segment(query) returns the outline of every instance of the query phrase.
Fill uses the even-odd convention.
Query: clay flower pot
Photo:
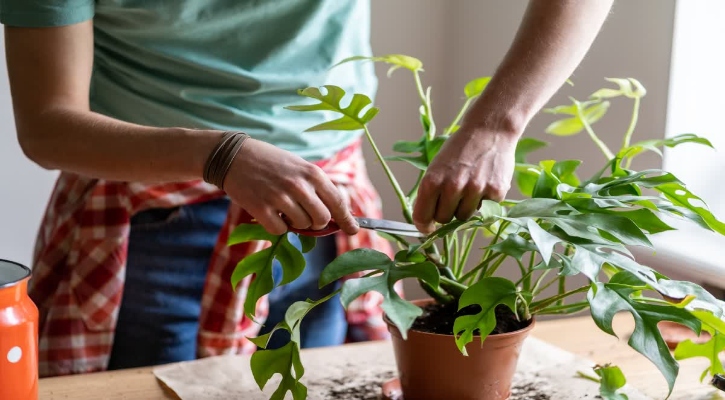
[[[488,336],[482,346],[478,336],[466,346],[468,356],[464,356],[457,347],[453,336],[409,330],[407,340],[403,339],[399,330],[385,317],[392,338],[401,388],[404,400],[430,400],[445,399],[468,400],[505,400],[510,397],[512,381],[517,365],[521,349],[524,341],[535,324],[533,320],[527,327],[513,332]],[[433,300],[411,301],[422,308]]]
[[[31,269],[16,263],[0,259],[0,399],[13,399],[34,400],[38,398],[38,310],[36,306],[27,294],[27,285],[31,275]]]

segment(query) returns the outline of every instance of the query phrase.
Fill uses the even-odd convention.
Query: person
[[[219,354],[254,352],[257,347],[247,339],[281,320],[287,305],[294,301],[325,296],[332,288],[317,289],[317,278],[322,268],[339,253],[359,246],[389,251],[387,242],[357,226],[352,215],[380,216],[380,199],[367,176],[358,132],[302,132],[326,118],[322,113],[297,113],[283,108],[300,102],[296,89],[334,83],[349,91],[375,95],[377,82],[372,63],[353,63],[331,69],[336,62],[353,55],[370,55],[370,0],[281,0],[270,2],[243,0],[143,0],[0,0],[0,23],[5,25],[6,57],[18,140],[25,155],[43,168],[60,171],[39,231],[33,259],[34,277],[29,290],[40,311],[39,365],[41,377],[161,364]],[[507,193],[513,173],[515,144],[531,119],[580,64],[610,11],[612,0],[531,0],[513,43],[485,91],[468,112],[460,130],[447,141],[425,175],[414,208],[414,222],[427,232],[436,224],[470,217],[483,199],[501,200]],[[263,248],[264,244],[255,241],[227,247],[230,231],[251,216],[271,234],[283,235],[290,227],[320,229],[333,219],[343,227],[340,234],[320,239],[316,248],[305,255],[307,268],[298,281],[277,287],[257,304],[256,322],[242,312],[249,277],[234,291],[229,280],[236,263]],[[302,326],[303,348],[387,337],[380,313],[381,296],[374,292],[362,296],[345,312],[337,300],[315,309]],[[282,278],[280,266],[275,263],[275,282]]]

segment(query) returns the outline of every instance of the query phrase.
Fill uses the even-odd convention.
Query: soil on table
[[[373,374],[363,377],[351,375],[341,379],[322,380],[310,383],[310,389],[324,388],[323,394],[320,400],[378,400],[382,398],[382,384],[397,375],[392,371],[387,371],[377,374]],[[546,379],[534,374],[521,374],[517,373],[512,384],[510,400],[554,400],[551,396],[552,384]]]
[[[457,311],[457,302],[446,304],[441,304],[433,303],[422,307],[424,313],[413,322],[412,329],[414,330],[429,333],[453,335],[453,330],[454,322],[457,317],[464,315],[475,315],[481,311],[481,307],[477,305],[472,305]],[[507,307],[503,305],[498,305],[495,310],[497,324],[491,334],[499,334],[511,332],[525,328],[532,322],[530,321],[519,321],[511,310]],[[477,330],[474,334],[478,334]]]

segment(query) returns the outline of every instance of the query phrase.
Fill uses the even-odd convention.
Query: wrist
[[[521,136],[530,119],[527,113],[515,107],[507,107],[500,104],[487,104],[484,102],[476,102],[471,108],[462,122],[461,128],[466,131],[500,135],[516,141]]]

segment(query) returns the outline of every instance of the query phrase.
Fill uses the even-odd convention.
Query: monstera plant
[[[606,79],[608,85],[585,99],[543,110],[560,118],[548,126],[547,132],[553,136],[588,135],[603,155],[601,167],[593,176],[579,177],[580,159],[528,161],[530,154],[548,144],[530,137],[521,138],[516,149],[515,183],[524,198],[500,202],[484,201],[476,215],[467,220],[452,220],[421,240],[392,235],[386,237],[398,247],[394,257],[364,247],[342,254],[324,269],[319,281],[321,288],[353,273],[366,272],[361,278],[347,280],[338,292],[344,307],[367,290],[381,291],[386,319],[404,338],[417,328],[416,322],[434,312],[447,312],[452,326],[447,326],[452,348],[465,358],[472,343],[477,346],[491,337],[524,327],[538,315],[564,315],[588,310],[597,327],[613,336],[612,319],[617,312],[631,313],[635,326],[628,344],[660,370],[671,391],[679,371],[676,357],[707,356],[713,363],[703,375],[724,372],[716,354],[721,350],[725,331],[724,304],[695,283],[673,280],[633,259],[630,246],[653,247],[650,236],[673,229],[671,219],[685,219],[705,229],[725,235],[725,225],[710,212],[704,202],[669,172],[657,169],[631,170],[632,161],[640,154],[687,143],[712,146],[707,140],[690,133],[664,139],[633,141],[641,101],[647,91],[635,78]],[[421,84],[422,62],[402,54],[378,57],[354,57],[341,62],[383,62],[392,66],[389,73],[401,68],[412,74],[421,104],[419,111],[422,134],[418,140],[398,142],[393,147],[394,155],[385,157],[368,125],[379,111],[365,93],[349,94],[333,84],[302,89],[298,93],[312,102],[287,107],[300,112],[334,112],[339,117],[307,131],[329,130],[363,131],[399,200],[403,218],[412,223],[411,211],[420,181],[404,192],[387,162],[406,162],[422,176],[444,142],[459,129],[459,122],[471,103],[485,90],[489,77],[478,78],[465,85],[463,106],[453,121],[442,128],[434,120],[429,89]],[[262,390],[276,373],[282,377],[272,399],[283,399],[289,391],[295,400],[306,398],[299,343],[304,314],[330,297],[296,302],[273,332],[251,339],[261,348],[251,358],[253,374]],[[286,235],[272,236],[257,224],[243,224],[230,236],[229,245],[260,239],[271,246],[239,263],[231,284],[236,285],[245,277],[253,274],[244,309],[252,319],[257,300],[273,289],[272,262],[277,258],[284,268],[283,284],[293,281],[305,269],[303,254],[290,244]],[[593,129],[615,99],[632,103],[631,120],[616,151],[609,148]],[[672,355],[657,328],[661,320],[680,323],[696,333],[710,332],[710,342],[698,345],[686,341]],[[600,395],[608,399],[625,398],[617,391],[625,382],[617,366],[597,367]],[[397,296],[393,284],[402,279],[416,279],[433,301],[422,306]],[[271,336],[278,330],[290,331],[290,342],[281,348],[264,350]],[[501,267],[507,259],[520,272],[515,280],[500,276]],[[314,247],[314,238],[300,236],[303,253]],[[584,284],[572,285],[571,277],[584,276]],[[519,323],[501,327],[502,319],[513,319]],[[478,250],[482,256],[470,258]]]

